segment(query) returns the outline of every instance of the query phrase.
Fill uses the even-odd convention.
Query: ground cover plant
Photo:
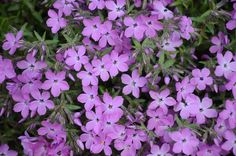
[[[1,43],[0,54],[0,155],[13,156],[19,155],[34,156],[55,156],[59,155],[68,156],[86,155],[157,156],[185,155],[202,156],[236,155],[236,17],[236,0],[100,0],[2,0],[0,4],[0,39]]]

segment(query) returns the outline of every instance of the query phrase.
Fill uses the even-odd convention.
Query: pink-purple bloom
[[[78,78],[82,80],[82,85],[85,86],[93,85],[97,86],[98,84],[98,79],[95,74],[94,71],[94,70],[91,64],[87,63],[89,64],[87,64],[84,66],[85,70],[86,71],[80,71],[77,75]]]
[[[124,21],[124,25],[128,27],[126,28],[125,32],[125,36],[129,38],[129,37],[133,37],[137,39],[137,40],[141,40],[143,38],[145,30],[146,29],[142,22],[142,20],[140,16],[139,16],[134,19],[131,17],[125,17]]]
[[[149,92],[150,95],[152,99],[153,99],[155,100],[151,102],[149,106],[149,109],[154,109],[159,108],[163,109],[163,111],[167,113],[168,111],[168,107],[166,106],[172,106],[176,104],[176,102],[174,98],[169,96],[170,94],[170,90],[168,89],[166,89],[160,92],[160,93],[152,91]]]
[[[11,60],[2,58],[1,54],[0,56],[0,84],[6,79],[11,79],[15,77],[16,75],[13,65]]]
[[[48,13],[49,17],[50,17],[47,21],[47,26],[50,27],[51,27],[51,31],[54,33],[56,33],[61,29],[65,27],[66,27],[67,23],[66,19],[61,16],[63,15],[61,11],[59,9],[58,13],[53,10],[49,10]]]
[[[220,32],[219,31],[218,36],[214,36],[211,38],[211,42],[213,45],[209,48],[211,49],[209,49],[211,53],[221,53],[223,51],[225,44],[226,46],[229,42],[228,36],[223,33],[224,32]]]
[[[64,80],[66,75],[67,74],[63,71],[56,73],[51,72],[53,71],[49,71],[45,73],[47,80],[43,83],[42,87],[44,90],[48,90],[51,89],[51,92],[54,97],[58,97],[59,96],[61,92],[68,90],[69,90],[69,86],[67,82],[65,81]]]
[[[47,110],[48,109],[52,109],[54,108],[54,104],[53,101],[49,100],[50,96],[50,93],[48,92],[41,92],[43,93],[38,92],[34,92],[33,94],[32,92],[32,97],[36,100],[31,101],[29,105],[30,110],[35,111],[40,115],[45,115]]]
[[[121,76],[122,82],[123,84],[127,84],[126,85],[123,89],[123,93],[126,95],[130,94],[132,91],[132,95],[136,97],[137,99],[140,95],[140,89],[138,88],[143,87],[144,87],[147,82],[147,81],[144,77],[140,77],[138,71],[139,70],[134,70],[132,73],[131,78],[128,74],[124,74]]]
[[[171,133],[170,136],[173,141],[175,141],[173,148],[173,152],[177,154],[182,152],[187,155],[190,155],[194,153],[197,149],[198,143],[199,145],[199,140],[198,140],[193,132],[187,128],[184,128],[184,129]]]
[[[232,52],[228,51],[224,54],[224,55],[220,53],[217,54],[217,61],[219,65],[216,66],[215,73],[216,76],[224,76],[226,79],[230,77],[232,73],[236,71],[236,61],[233,60],[233,56]]]
[[[8,145],[7,144],[3,144],[1,145],[0,146],[0,155],[7,156],[17,156],[18,154],[16,151],[12,150],[10,150]]]
[[[234,10],[232,11],[231,16],[232,19],[231,20],[227,22],[226,27],[227,29],[232,30],[236,28],[236,3],[234,3],[233,6]]]
[[[9,50],[9,54],[12,55],[15,53],[18,48],[22,47],[22,43],[21,45],[20,41],[23,35],[23,33],[24,32],[21,31],[17,32],[16,36],[12,33],[7,33],[5,36],[5,40],[2,46],[3,49],[5,50]]]
[[[213,79],[214,78],[210,77],[210,70],[207,68],[203,68],[202,70],[198,69],[194,69],[192,72],[193,78],[190,80],[191,84],[195,85],[197,88],[197,89],[201,90],[205,90],[207,85],[209,86],[213,84]]]
[[[110,10],[110,12],[108,14],[108,19],[110,20],[114,20],[125,15],[125,13],[124,9],[125,3],[127,1],[123,0],[116,0],[116,4],[114,1],[109,0],[105,2],[105,4],[106,8]]]
[[[88,63],[88,57],[85,55],[86,51],[85,47],[83,46],[78,46],[75,48],[71,48],[66,51],[67,55],[67,57],[65,61],[65,62],[68,66],[72,66],[76,71],[80,71],[80,70],[83,64],[84,65]]]

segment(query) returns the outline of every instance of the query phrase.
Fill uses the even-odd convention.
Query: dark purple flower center
[[[187,140],[186,139],[182,139],[182,141],[184,144]]]
[[[122,8],[121,7],[117,7],[116,11],[117,9],[117,12],[122,11]]]
[[[151,21],[147,21],[149,22],[146,24],[151,25],[152,25],[152,22]]]
[[[207,151],[208,153],[212,153],[212,152],[209,148]]]
[[[136,82],[133,81],[132,84],[134,87],[136,84]]]
[[[35,67],[32,63],[30,66],[30,68],[34,68]]]
[[[112,109],[113,106],[111,104],[107,107],[110,109]]]
[[[115,59],[113,62],[114,65],[118,63],[117,62]]]

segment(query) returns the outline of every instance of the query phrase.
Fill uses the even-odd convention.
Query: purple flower
[[[105,112],[104,110],[104,115],[106,115],[106,117],[111,119],[114,122],[116,122],[122,117],[123,113],[122,109],[120,107],[123,103],[124,99],[120,96],[113,97],[113,99],[106,91],[103,96],[103,100],[104,104],[100,105],[104,108]]]
[[[19,138],[21,141],[21,145],[23,146],[24,152],[25,155],[32,156],[33,156],[35,152],[36,153],[39,155],[46,155],[47,151],[46,150],[48,149],[46,149],[48,145],[47,141],[42,137],[30,137],[25,130],[25,136],[20,136]]]
[[[93,71],[96,76],[99,76],[100,74],[100,78],[104,81],[107,81],[109,79],[109,75],[108,70],[105,65],[109,60],[110,59],[108,55],[106,55],[102,57],[102,60],[98,59],[96,59],[92,60],[92,64],[94,67]]]
[[[102,48],[106,47],[107,43],[112,46],[116,45],[115,44],[115,39],[118,38],[118,35],[116,31],[114,30],[112,30],[112,23],[111,21],[108,21],[104,22],[101,26],[101,37],[99,41],[99,46]]]
[[[202,70],[198,69],[194,69],[192,72],[193,78],[190,80],[191,84],[196,85],[199,90],[205,90],[207,84],[208,85],[212,85],[213,83],[213,79],[214,78],[210,77],[210,70],[207,68],[203,68]]]
[[[7,144],[4,144],[0,145],[0,155],[1,155],[5,156],[3,155],[8,156],[16,156],[19,154],[15,151],[13,150],[10,150],[8,145]]]
[[[130,37],[134,37],[138,40],[141,40],[143,38],[145,30],[146,30],[146,28],[143,24],[142,20],[140,16],[139,16],[135,18],[135,21],[133,18],[129,17],[125,17],[124,21],[124,25],[128,27],[129,28],[126,28],[125,32],[125,36],[129,38]]]
[[[21,90],[23,94],[30,94],[34,93],[39,92],[39,88],[40,90],[42,86],[42,82],[39,80],[41,77],[33,77],[33,76],[26,74],[21,74],[23,75],[18,75],[17,77],[19,81],[23,83]],[[40,78],[38,79],[36,78]]]
[[[225,86],[225,87],[228,91],[232,91],[234,98],[235,100],[236,98],[236,75],[235,71],[231,77],[230,77],[229,81]]]
[[[0,57],[0,84],[7,78],[11,79],[15,77],[16,75],[13,65],[11,61],[12,60],[7,59],[3,59],[1,55]]]
[[[218,136],[221,136],[219,137],[223,136],[223,135],[225,132],[229,127],[226,122],[226,120],[219,118],[218,117],[217,122],[214,127],[214,130],[217,132]]]
[[[48,27],[51,27],[51,31],[54,33],[56,33],[61,29],[65,27],[66,27],[67,23],[66,18],[65,20],[62,16],[62,12],[59,10],[57,14],[54,10],[51,10],[51,8],[48,12],[49,17],[50,17],[46,22]]]
[[[147,140],[147,136],[145,132],[143,130],[139,130],[127,129],[127,136],[128,136],[127,140],[130,140],[132,143],[135,149],[140,149],[142,146],[141,142],[145,142]]]
[[[146,27],[145,32],[146,36],[151,38],[156,36],[157,33],[155,32],[161,30],[163,29],[163,25],[158,21],[156,16],[151,16],[149,17],[145,16],[141,16],[141,17],[143,20]]]
[[[90,132],[86,131],[85,132],[87,132],[80,135],[80,140],[83,142],[85,142],[85,146],[87,149],[91,149],[90,148],[92,145],[94,141],[94,132],[93,134],[90,130]],[[84,131],[85,127],[84,129],[81,129]]]
[[[182,152],[187,155],[190,155],[194,153],[197,149],[198,143],[199,145],[199,141],[196,137],[195,134],[191,132],[188,128],[187,128],[182,129],[182,130],[171,133],[170,136],[173,141],[175,141],[175,143],[173,147],[173,152],[177,154]]]
[[[23,96],[17,97],[17,99],[13,99],[18,103],[15,104],[13,109],[15,113],[16,112],[21,112],[21,116],[24,118],[27,118],[29,114],[29,104],[31,99],[30,98],[28,94],[26,94]]]
[[[96,8],[101,10],[102,9],[105,7],[105,3],[104,0],[90,0],[89,6],[89,10],[93,10],[92,11],[96,9]]]
[[[121,125],[116,125],[118,126],[115,126],[112,132],[107,135],[113,139],[118,140],[124,140],[126,136],[126,130],[125,126]]]
[[[185,39],[189,40],[191,36],[191,32],[192,33],[194,32],[194,28],[192,26],[192,20],[186,16],[182,16],[179,23],[179,27],[181,32],[180,33],[181,37]]]
[[[125,13],[124,10],[125,2],[127,1],[123,0],[116,0],[117,3],[114,2],[114,1],[108,0],[110,1],[106,1],[105,4],[107,9],[111,11],[108,14],[108,19],[110,20],[114,20],[118,18],[118,17],[122,17]]]
[[[157,132],[157,130],[160,130],[160,127],[166,125],[170,124],[169,123],[170,116],[168,115],[167,117],[167,112],[164,112],[163,109],[159,108],[161,109],[150,110],[149,108],[147,111],[147,115],[151,118],[148,121],[147,127],[150,131],[151,130],[155,129],[155,132]],[[160,135],[160,133],[157,133],[157,135]]]
[[[236,126],[236,102],[234,101],[226,100],[226,104],[225,105],[226,109],[225,109],[219,114],[220,118],[228,121],[230,129],[231,128],[235,128]]]
[[[234,10],[232,12],[231,17],[233,18],[231,20],[227,22],[226,27],[227,29],[232,30],[236,28],[236,4],[235,2],[233,6]]]
[[[212,106],[212,99],[208,98],[209,97],[204,97],[201,102],[200,99],[198,96],[194,96],[196,97],[190,99],[192,100],[191,103],[192,103],[190,107],[191,107],[190,111],[192,115],[196,116],[197,122],[198,124],[202,124],[206,122],[206,118],[213,118],[217,117],[217,113],[218,114],[216,110],[214,109],[209,108]]]
[[[5,40],[2,46],[3,49],[6,50],[10,50],[9,53],[11,55],[13,55],[18,48],[22,47],[21,43],[19,42],[23,35],[23,32],[21,31],[19,31],[16,35],[15,37],[13,33],[7,33],[5,36]]]
[[[199,147],[199,151],[197,152],[197,156],[220,156],[221,154],[220,155],[221,151],[221,147],[220,149],[217,145],[208,146],[210,145],[203,145]]]
[[[59,10],[65,14],[67,16],[71,15],[73,8],[74,8],[72,3],[71,3],[67,0],[57,0],[53,5],[53,7]]]
[[[80,118],[82,114],[81,112],[76,112],[73,116],[73,120],[76,125],[81,126],[82,126],[82,124]],[[79,140],[79,142],[80,142],[80,141]]]
[[[100,104],[100,100],[98,96],[98,86],[84,86],[83,89],[84,93],[80,94],[77,98],[78,101],[85,104],[84,106],[86,111],[90,111],[93,107],[98,105]]]
[[[85,56],[85,54],[86,50],[84,46],[77,46],[75,49],[73,48],[68,49],[66,52],[68,57],[66,58],[65,63],[69,66],[73,66],[74,70],[79,71],[80,71],[80,70],[82,66],[83,65],[87,64],[89,60],[87,56]]]
[[[155,0],[153,3],[153,8],[154,10],[152,11],[152,15],[157,15],[158,19],[169,19],[173,18],[173,12],[168,9],[164,6],[162,2]]]
[[[99,131],[100,133],[102,127],[103,117],[102,109],[98,107],[95,110],[95,112],[91,111],[86,112],[86,116],[90,121],[86,123],[86,128],[88,131],[93,130],[94,133],[99,134]]]
[[[236,154],[236,137],[233,131],[226,131],[224,135],[224,137],[227,141],[222,144],[221,148],[227,151],[230,151],[232,149],[235,156]]]
[[[121,140],[117,140],[115,143],[115,148],[120,151],[122,150],[123,151],[119,154],[122,156],[136,156],[136,150],[132,142],[132,140],[128,139],[130,140],[124,140],[126,141]]]
[[[177,32],[173,32],[175,33],[172,33],[170,37],[168,39],[164,39],[161,44],[160,46],[163,50],[170,51],[176,51],[176,48],[181,46],[183,43],[183,42],[180,37],[180,36]]]
[[[91,35],[92,39],[95,39],[93,40],[98,41],[100,39],[101,35],[101,24],[100,17],[97,16],[90,20],[91,19],[84,19],[83,22],[84,26],[85,26],[82,32],[83,35],[87,37],[90,37]]]
[[[136,97],[137,98],[138,98],[140,94],[140,90],[139,89],[140,87],[144,87],[147,82],[147,81],[144,77],[140,77],[138,73],[138,70],[133,70],[132,75],[132,77],[131,77],[127,74],[123,74],[121,77],[122,83],[127,85],[124,87],[122,92],[126,95],[130,94],[132,91],[132,95]]]
[[[214,45],[209,48],[211,49],[209,49],[211,53],[221,53],[223,51],[225,44],[226,46],[229,42],[228,36],[223,33],[224,32],[220,32],[219,31],[218,36],[215,36],[211,38],[211,43],[214,44]]]
[[[215,74],[217,76],[223,76],[223,74],[226,79],[227,79],[231,76],[232,72],[235,72],[236,70],[236,61],[233,61],[232,63],[233,55],[230,51],[227,51],[224,56],[220,53],[217,54],[217,61],[219,65],[217,67],[216,65]]]
[[[183,82],[179,82],[175,84],[177,93],[178,91],[177,96],[177,100],[180,101],[183,99],[181,98],[185,99],[186,97],[187,96],[192,93],[193,93],[193,92],[195,88],[191,83],[190,85],[189,79],[190,78],[186,77],[181,81]]]
[[[48,71],[47,73],[46,71],[46,76],[47,80],[43,83],[42,87],[44,90],[48,90],[51,89],[51,92],[54,97],[58,97],[62,91],[64,91],[69,90],[69,86],[67,82],[65,80],[64,82],[65,76],[66,73],[63,71],[56,73],[51,72],[53,71]]]
[[[182,119],[187,119],[189,118],[191,114],[190,115],[191,109],[191,105],[193,104],[192,102],[193,100],[191,99],[196,97],[192,94],[188,94],[184,100],[185,101],[179,101],[176,106],[175,105],[174,111],[180,111],[180,115]]]
[[[34,92],[31,94],[32,96],[35,100],[31,101],[29,105],[30,110],[37,111],[38,114],[40,115],[44,115],[46,114],[46,110],[48,109],[52,109],[54,108],[54,104],[53,101],[49,100],[50,96],[50,93],[48,92],[41,92],[43,93],[38,92]]]
[[[172,106],[176,104],[176,102],[174,98],[173,97],[169,97],[170,93],[170,90],[168,89],[166,89],[164,90],[159,93],[152,91],[149,92],[150,95],[152,99],[154,99],[154,101],[152,101],[148,107],[148,109],[155,109],[160,107],[160,109],[161,107],[166,114],[168,111],[167,105],[168,106]]]
[[[26,58],[26,60],[24,60],[17,62],[17,67],[20,69],[24,70],[23,73],[24,74],[26,74],[30,76],[37,76],[39,75],[41,70],[47,67],[47,64],[43,61],[36,61],[36,59],[33,54],[34,53],[29,53]]]
[[[107,57],[109,58],[105,65],[106,68],[109,69],[109,74],[110,72],[111,77],[113,77],[117,76],[119,71],[121,72],[125,72],[128,71],[128,67],[129,69],[127,62],[129,58],[128,59],[128,55],[124,54],[118,55],[120,54],[116,51],[114,49],[109,56],[109,54],[106,55],[108,55]]]
[[[62,125],[61,125],[57,123],[51,123],[48,121],[42,121],[41,124],[43,127],[39,128],[37,131],[40,136],[45,136],[49,139],[52,139],[57,142],[64,141],[66,140],[66,133],[63,128]]]
[[[90,149],[93,153],[97,154],[101,152],[103,149],[104,151],[106,156],[110,156],[112,154],[112,150],[109,145],[111,144],[112,139],[108,137],[107,137],[103,134],[101,134],[97,137],[95,137],[94,144],[93,143]]]
[[[93,85],[97,86],[98,84],[98,79],[95,75],[93,71],[93,69],[92,65],[88,63],[89,64],[84,65],[86,71],[80,71],[77,75],[77,77],[81,79],[82,81],[82,85],[85,86],[89,86],[90,84]]]
[[[151,148],[151,154],[146,155],[148,156],[172,156],[172,154],[168,153],[170,150],[170,145],[166,143],[165,143],[163,144],[162,144],[161,148],[157,145],[152,145]]]

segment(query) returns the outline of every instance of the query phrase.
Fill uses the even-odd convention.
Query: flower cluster
[[[37,155],[42,156],[90,154],[98,154],[127,156],[146,155],[150,156],[159,155],[182,155],[213,156],[231,154],[236,155],[236,57],[232,46],[235,42],[227,31],[233,31],[236,27],[236,3],[233,4],[233,11],[229,14],[224,12],[224,16],[231,15],[231,19],[224,25],[224,29],[209,37],[201,37],[203,33],[198,26],[199,22],[207,13],[198,18],[191,18],[183,14],[177,3],[172,0],[160,0],[148,1],[134,0],[130,1],[120,0],[56,0],[48,11],[48,17],[46,24],[60,44],[52,46],[49,41],[35,32],[35,36],[39,40],[32,43],[28,42],[23,30],[16,33],[7,33],[3,42],[2,49],[9,52],[0,55],[0,87],[8,96],[0,107],[0,117],[8,118],[10,113],[17,116],[18,123],[26,127],[24,135],[19,136],[24,155],[32,156]],[[14,156],[17,152],[10,150],[7,144],[2,144],[0,148],[0,154]],[[221,13],[217,8],[228,4],[232,6],[233,1],[217,4],[216,12],[212,11],[209,16],[217,15]],[[207,46],[204,53],[198,50],[203,38],[208,38]],[[40,127],[34,132],[40,120]]]
[[[39,136],[33,137],[31,137],[26,131],[24,136],[20,136],[19,138],[21,142],[21,144],[24,150],[24,154],[30,156],[34,156],[37,152],[37,155],[46,155],[50,156],[59,155],[70,155],[71,151],[70,146],[66,145],[66,133],[62,126],[63,125],[61,125],[57,123],[52,123],[48,121],[42,121],[42,127],[37,130]]]

